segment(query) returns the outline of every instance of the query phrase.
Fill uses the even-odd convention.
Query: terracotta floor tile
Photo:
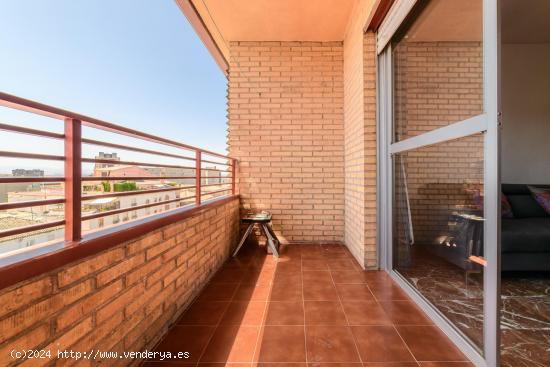
[[[390,319],[379,304],[375,301],[343,301],[342,304],[349,323],[351,325],[391,325],[392,323]]]
[[[235,268],[241,268],[243,269],[249,267],[250,264],[249,259],[245,259],[240,256],[235,258],[231,257],[224,263],[223,267],[228,268],[230,267]]]
[[[302,270],[304,271],[319,270],[329,270],[328,265],[329,261],[328,261],[324,259],[302,259]]]
[[[273,362],[275,363],[263,362],[255,362],[257,363],[253,363],[253,367],[308,367],[306,363],[279,363]]]
[[[278,287],[291,287],[300,288],[300,294],[301,292],[302,281],[301,272],[299,275],[293,276],[276,276],[273,282],[273,287],[277,286]]]
[[[197,367],[252,367],[252,363],[239,363],[227,362],[223,362],[221,363],[198,363]]]
[[[217,325],[226,309],[229,302],[223,301],[202,301],[193,303],[191,306],[182,316],[177,322],[177,324],[196,325]]]
[[[364,284],[336,284],[336,288],[339,296],[342,301],[366,301],[375,300],[371,292],[368,287]]]
[[[347,325],[346,317],[339,301],[334,302],[332,301],[305,301],[305,320],[307,325]]]
[[[334,283],[353,284],[359,284],[366,283],[362,272],[358,271],[343,271],[339,270],[337,271],[332,271],[332,276]]]
[[[258,362],[305,362],[306,358],[305,345],[304,326],[265,326],[262,330],[255,354],[254,360]]]
[[[317,244],[304,244],[299,246],[302,254],[307,253],[317,252],[321,252],[322,250],[322,249],[321,245]]]
[[[243,277],[247,269],[233,266],[224,266],[215,274],[210,283],[239,283]]]
[[[232,298],[239,284],[233,283],[213,283],[206,286],[199,297],[198,301],[230,301]]]
[[[220,325],[215,331],[209,343],[199,362],[252,362],[257,339],[260,330],[260,326]]]
[[[291,269],[289,270],[294,270],[296,269],[301,270],[301,266],[302,260],[300,255],[296,255],[292,256],[282,256],[280,257],[276,267],[276,271],[284,270]]]
[[[267,301],[270,295],[271,285],[267,284],[261,284],[257,285],[253,284],[240,284],[235,293],[233,300],[236,301]]]
[[[169,362],[165,361],[147,361],[140,365],[142,367],[193,367],[197,366],[197,362],[177,362],[171,361]]]
[[[302,282],[288,282],[286,283],[274,283],[271,292],[269,299],[271,301],[302,301]]]
[[[360,361],[350,328],[346,326],[306,326],[306,340],[308,361],[315,362],[338,362],[343,363],[356,362]]]
[[[367,282],[368,285],[375,298],[379,301],[396,300],[409,300],[409,298],[401,288],[395,284],[387,282],[380,283],[382,282],[371,283]]]
[[[338,296],[335,288],[332,282],[317,282],[313,281],[309,282],[303,281],[304,286],[303,291],[304,300],[327,301],[338,301]]]
[[[416,362],[373,362],[371,363],[364,363],[363,366],[366,367],[419,367],[418,363]]]
[[[196,367],[473,367],[466,359],[430,321],[386,273],[381,271],[362,271],[349,251],[344,246],[333,244],[323,245],[283,246],[278,261],[256,245],[247,244],[236,258],[228,260],[205,288],[199,298],[179,320],[157,347],[159,351],[191,351],[191,359],[175,363],[171,361],[165,366]],[[147,367],[165,367],[164,363],[149,361]]]
[[[321,244],[319,245],[321,249],[322,249],[325,251],[339,251],[346,252],[348,251],[345,245],[338,243],[324,243],[326,244]]]
[[[264,311],[266,306],[266,302],[256,301],[233,301],[235,302],[230,302],[219,324],[246,325],[262,325],[263,321]]]
[[[363,271],[363,276],[366,282],[368,283],[385,282],[392,281],[391,278],[387,272],[383,271]]]
[[[308,363],[308,367],[363,367],[363,363],[349,363],[351,362],[343,363],[325,363],[315,362],[313,363]]]
[[[397,326],[397,330],[418,361],[437,361],[441,362],[450,361],[468,361],[465,357],[450,341],[436,326]]]
[[[332,282],[332,280],[331,273],[327,270],[325,271],[303,271],[302,273],[302,277],[304,281],[309,282],[313,282],[317,281],[324,282]]]
[[[469,362],[420,362],[420,366],[423,367],[474,367],[474,364]]]
[[[433,324],[429,318],[411,301],[384,301],[379,303],[393,323],[399,325],[431,325]]]
[[[242,278],[241,283],[246,284],[263,284],[272,282],[274,277],[275,272],[273,271],[264,271],[259,273],[255,271],[247,271],[249,272],[245,272]]]
[[[349,270],[351,269],[355,270],[359,270],[357,263],[353,260],[349,259],[330,259],[332,260],[328,261],[328,266],[331,271]]]
[[[317,260],[322,261],[326,260],[325,254],[321,251],[323,250],[320,250],[316,251],[312,251],[304,253],[301,254],[302,261],[303,260]]]
[[[173,353],[184,352],[189,352],[190,355],[186,362],[194,362],[198,361],[200,357],[215,329],[213,326],[184,326],[176,325],[166,334],[164,338],[154,350],[160,352],[169,352]]]
[[[265,321],[265,325],[304,325],[304,314],[303,303],[302,301],[288,302],[279,302],[269,302],[267,306]]]
[[[353,326],[352,331],[360,354],[363,361],[368,362],[414,362],[415,360],[413,356],[409,351],[406,345],[402,340],[393,326]]]

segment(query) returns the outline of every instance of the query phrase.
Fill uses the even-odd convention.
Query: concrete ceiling
[[[231,41],[339,41],[343,40],[349,18],[357,0],[193,0],[193,3],[206,23],[212,22],[226,42]]]

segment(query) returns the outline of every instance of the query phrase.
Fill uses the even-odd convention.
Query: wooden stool
[[[279,247],[279,241],[276,236],[271,226],[271,214],[266,212],[261,213],[250,213],[241,219],[242,223],[247,223],[248,227],[232,256],[235,257],[245,242],[252,232],[256,224],[262,229],[267,239],[267,244],[271,249],[274,257],[279,257],[278,249]]]

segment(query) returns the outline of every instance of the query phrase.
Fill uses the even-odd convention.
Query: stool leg
[[[240,242],[239,243],[232,256],[235,257],[238,253],[241,248],[244,244],[247,238],[248,238],[252,231],[254,227],[254,223],[251,223],[248,227]]]
[[[275,257],[279,257],[278,251],[275,245],[274,239],[271,234],[269,229],[266,224],[261,224],[261,226],[267,238],[268,245],[270,246],[273,252],[273,254]]]
[[[272,236],[277,247],[278,248],[280,244],[280,242],[277,237],[271,225],[272,224],[266,224],[267,228]]]

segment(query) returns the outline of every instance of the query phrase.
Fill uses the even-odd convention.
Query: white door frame
[[[384,47],[378,50],[377,132],[378,156],[377,193],[378,191],[378,243],[380,267],[388,272],[392,277],[476,366],[499,367],[500,341],[500,207],[499,126],[498,122],[499,100],[499,44],[498,0],[483,0],[483,91],[484,113],[452,124],[415,137],[392,143],[393,125],[393,91],[391,45],[389,41],[417,0],[397,0],[380,28],[385,31],[378,35],[378,40]],[[472,135],[472,134],[484,132],[484,217],[484,255],[487,261],[487,265],[484,270],[484,344],[482,353],[443,315],[398,273],[393,270],[392,247],[393,158],[393,154]]]

